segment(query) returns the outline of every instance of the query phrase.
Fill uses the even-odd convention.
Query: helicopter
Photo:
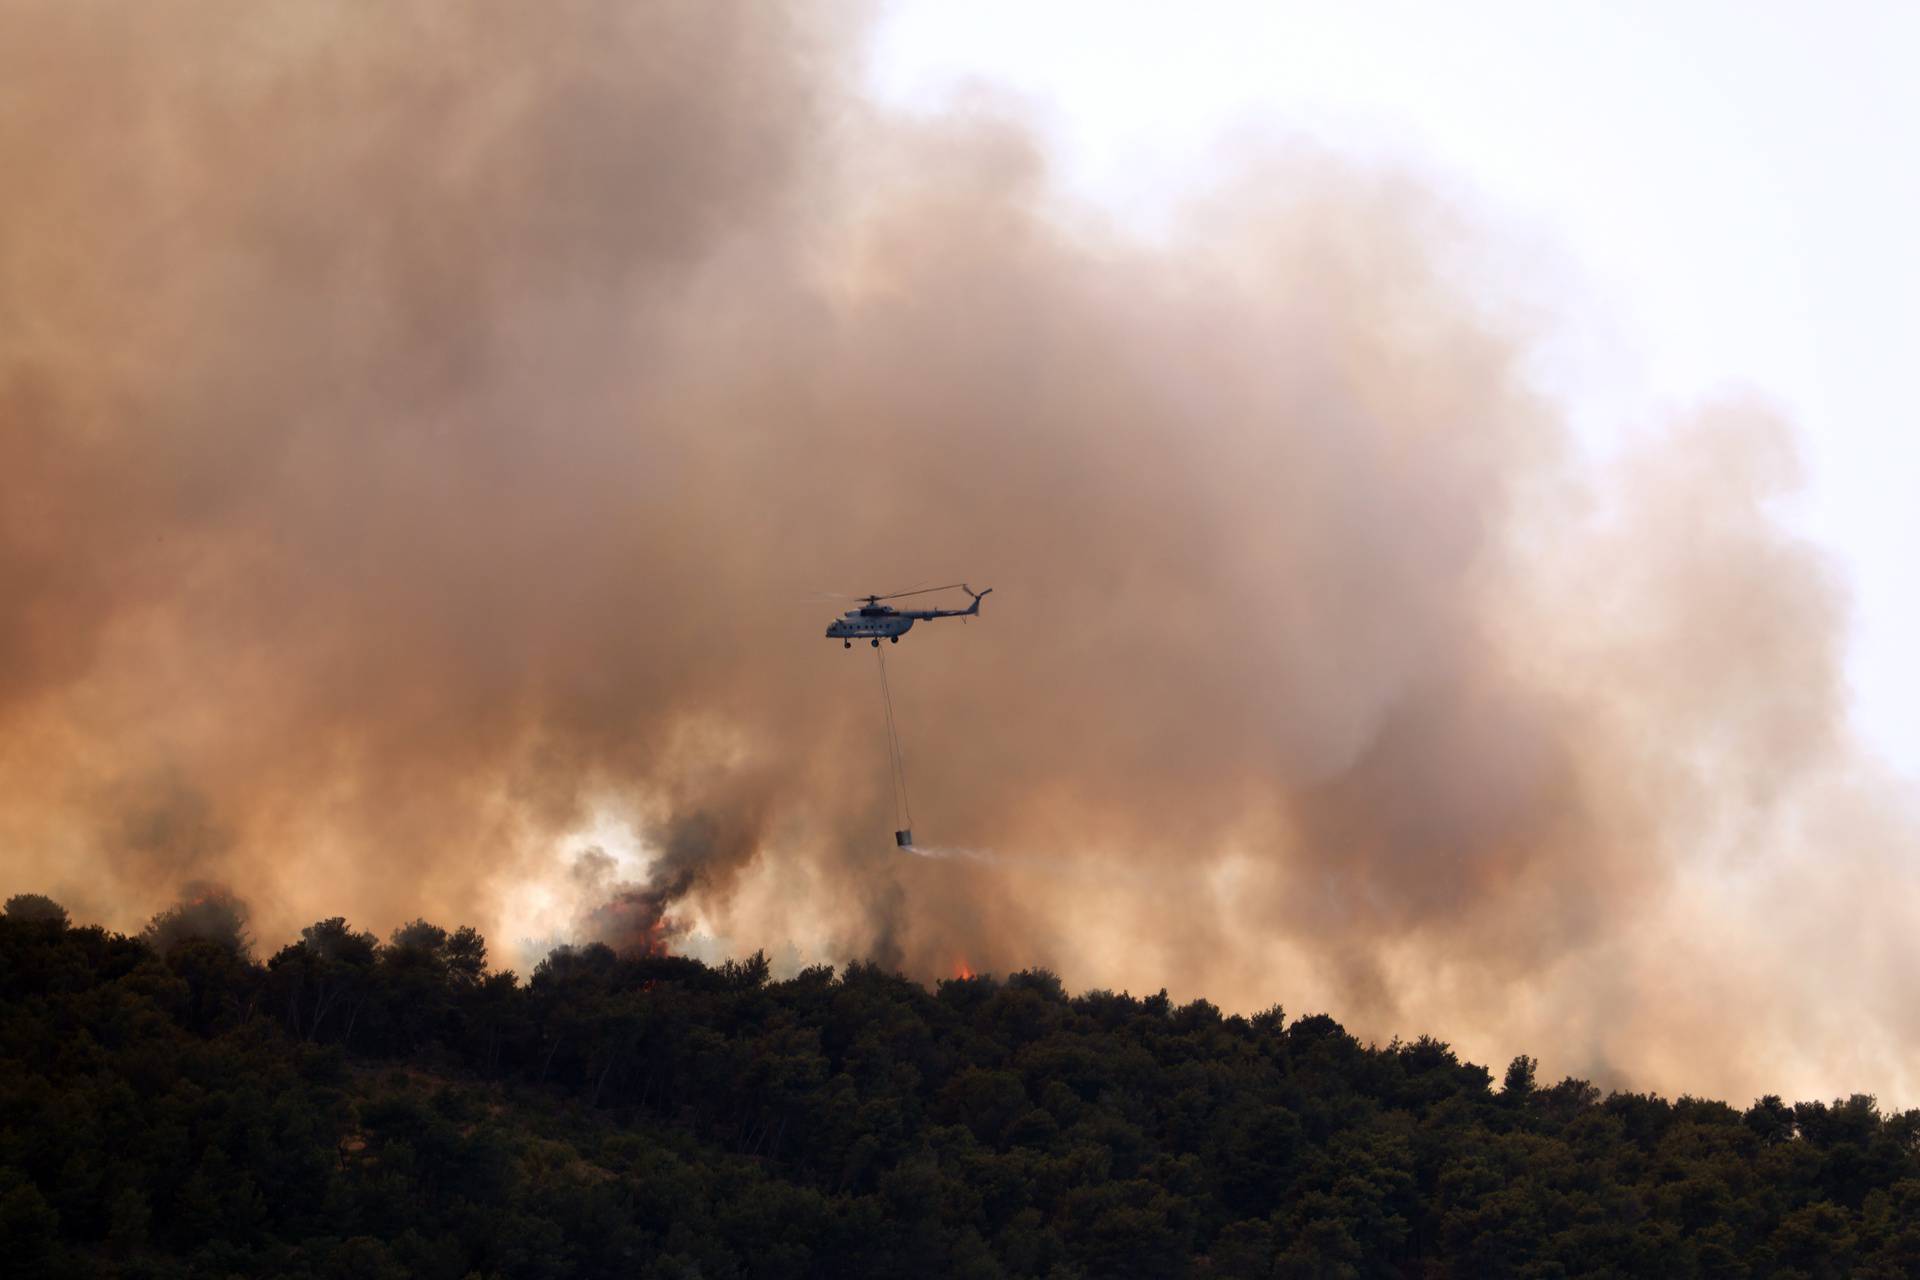
[[[917,621],[946,617],[971,617],[979,614],[981,600],[992,588],[975,593],[965,583],[887,594],[855,597],[865,602],[859,607],[848,611],[829,625],[824,634],[829,638],[841,638],[844,647],[851,649],[853,638],[869,638],[873,647],[878,648],[882,637],[895,644]],[[952,589],[956,587],[965,592],[973,601],[967,609],[902,610],[880,602],[888,600]]]

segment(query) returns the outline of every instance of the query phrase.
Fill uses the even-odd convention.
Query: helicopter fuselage
[[[913,626],[915,618],[900,611],[884,607],[851,610],[828,626],[825,634],[829,638],[838,638],[848,641],[855,639],[886,639],[895,641]]]

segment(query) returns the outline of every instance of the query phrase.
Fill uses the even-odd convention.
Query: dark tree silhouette
[[[646,947],[559,949],[525,981],[488,970],[480,935],[415,919],[381,942],[338,917],[315,923],[261,966],[246,953],[243,909],[228,896],[194,893],[134,939],[70,925],[56,903],[18,894],[0,917],[0,1254],[12,1274],[127,1276],[424,1277],[1127,1277],[1738,1275],[1772,1277],[1920,1275],[1920,1111],[1887,1114],[1871,1096],[1790,1105],[1769,1095],[1742,1112],[1717,1101],[1601,1092],[1577,1077],[1543,1086],[1533,1057],[1516,1057],[1496,1092],[1490,1073],[1434,1038],[1364,1046],[1328,1015],[1231,1017],[1207,1002],[1067,990],[1046,971],[947,980],[931,991],[869,963],[774,978],[763,954],[713,967]]]
[[[187,886],[177,904],[153,917],[142,933],[143,939],[164,955],[191,939],[209,942],[243,958],[251,953],[251,939],[247,931],[249,912],[245,904],[222,886],[197,881]]]
[[[35,893],[25,893],[12,896],[5,901],[5,913],[7,918],[24,923],[41,923],[57,925],[62,928],[68,926],[69,918],[66,909],[57,902],[47,896]]]

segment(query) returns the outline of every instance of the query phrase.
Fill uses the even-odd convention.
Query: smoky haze
[[[46,890],[83,917],[134,929],[192,882],[232,886],[266,948],[335,913],[382,932],[417,916],[502,937],[534,902],[576,902],[579,928],[709,930],[737,948],[880,959],[920,976],[1049,965],[1073,987],[1168,988],[1236,1008],[1329,1009],[1364,1036],[1436,1032],[1484,1061],[1534,1051],[1546,1070],[1677,1092],[1877,1092],[1914,1101],[1915,838],[1908,802],[1846,730],[1845,595],[1832,570],[1772,514],[1797,481],[1790,430],[1757,404],[1708,405],[1604,464],[1582,461],[1563,412],[1526,374],[1539,335],[1500,308],[1499,253],[1423,181],[1276,142],[1150,242],[1070,204],[1018,109],[984,96],[938,116],[889,117],[858,95],[865,11],[720,4],[152,5],[0,2],[0,723],[0,860],[13,890]],[[875,658],[826,642],[823,591],[882,591],[959,579],[997,588],[976,623],[924,623],[888,655],[920,839],[980,856],[910,858],[895,851]],[[577,843],[597,823],[627,830],[644,854],[627,868]]]

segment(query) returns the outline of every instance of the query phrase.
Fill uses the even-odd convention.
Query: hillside
[[[1911,1276],[1920,1274],[1920,1111],[1883,1116],[1873,1101],[1733,1104],[1600,1092],[1579,1079],[1542,1086],[1524,1057],[1494,1079],[1435,1040],[1363,1046],[1329,1017],[1228,1017],[1206,1002],[1064,990],[1047,972],[943,981],[935,991],[865,964],[771,981],[763,958],[716,967],[666,955],[621,957],[601,946],[553,955],[527,979],[489,971],[481,938],[416,922],[385,943],[333,919],[259,964],[238,932],[162,916],[143,938],[74,926],[46,899],[17,897],[0,920],[0,1247],[18,1274],[130,1276],[439,1277],[1276,1276]]]

